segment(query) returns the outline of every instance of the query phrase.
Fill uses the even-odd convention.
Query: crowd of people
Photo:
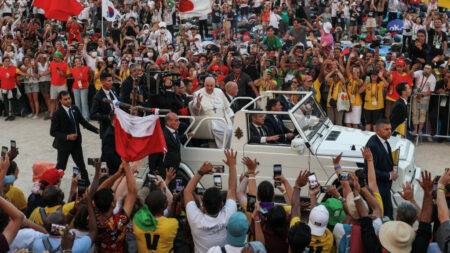
[[[15,160],[20,159],[16,146],[2,153],[0,167],[0,252],[211,252],[289,252],[293,253],[360,252],[450,252],[450,169],[434,178],[424,170],[417,186],[424,191],[423,199],[414,198],[413,182],[405,182],[401,195],[403,199],[394,213],[391,197],[391,185],[399,177],[393,166],[389,142],[391,132],[407,137],[428,133],[439,136],[449,136],[449,115],[450,69],[448,44],[449,12],[435,0],[429,2],[396,0],[269,1],[265,0],[211,1],[212,11],[199,17],[182,19],[179,10],[182,1],[112,1],[121,15],[111,23],[103,17],[101,0],[88,1],[80,15],[64,22],[46,19],[42,10],[34,7],[32,1],[0,1],[0,60],[0,114],[7,122],[19,117],[51,119],[50,131],[57,154],[57,165],[36,175],[32,191],[28,196],[14,183],[20,172]],[[215,145],[219,148],[229,146],[234,114],[247,103],[238,97],[256,97],[270,90],[293,91],[310,91],[334,124],[376,131],[362,151],[365,167],[352,172],[340,165],[340,155],[332,160],[338,179],[336,186],[323,186],[310,180],[311,171],[301,170],[293,186],[282,174],[270,180],[256,182],[259,157],[243,157],[245,172],[238,176],[236,151],[225,149],[224,158],[228,180],[225,192],[218,187],[197,188],[199,181],[213,173],[213,165],[206,161],[187,182],[179,181],[178,167],[181,160],[180,146],[192,133],[183,134],[187,124],[177,116],[189,115],[215,117],[211,125]],[[166,109],[163,132],[169,152],[149,156],[149,166],[156,175],[148,178],[141,188],[136,185],[137,164],[123,160],[116,152],[112,116],[115,108],[108,101],[119,101],[130,106],[127,111],[138,116],[135,106]],[[294,136],[276,115],[253,114],[250,120],[250,142],[262,144],[269,142],[288,143]],[[87,161],[96,171],[90,179],[84,161],[80,125],[99,135],[102,143],[102,158]],[[298,96],[286,94],[268,100],[266,107],[254,110],[287,111],[298,102]],[[67,199],[60,185],[70,155],[77,166]],[[309,202],[299,196],[302,189],[308,192]]]

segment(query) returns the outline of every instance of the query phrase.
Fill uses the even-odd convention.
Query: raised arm
[[[0,158],[0,196],[4,196],[3,195],[4,188],[3,181],[6,175],[8,169],[10,165],[9,153],[8,155],[7,153],[4,158]]]
[[[236,200],[237,179],[236,162],[236,160],[237,152],[235,152],[231,149],[227,149],[224,151],[226,159],[222,161],[229,166],[229,171],[228,186],[227,199],[231,199]]]
[[[306,170],[302,170],[296,180],[293,192],[291,199],[291,204],[292,208],[291,213],[291,217],[301,217],[301,203],[300,198],[301,188],[305,186],[307,183],[309,172]]]
[[[367,164],[368,188],[374,193],[377,192],[379,193],[378,184],[377,186],[375,170],[373,160],[373,156],[371,151],[370,148],[366,147],[365,147],[361,149],[362,154],[364,159]]]
[[[198,183],[205,174],[209,174],[212,173],[213,165],[209,162],[205,162],[197,172],[189,181],[186,187],[183,192],[183,194],[184,202],[185,206],[190,202],[195,200],[193,193],[193,192],[196,187]]]
[[[124,172],[124,162],[122,162],[122,163],[119,167],[116,173],[111,176],[104,181],[103,182],[98,188],[97,191],[102,189],[105,188],[111,187],[114,183],[117,180],[121,177]]]
[[[127,184],[127,189],[128,193],[124,201],[124,205],[123,208],[128,217],[131,217],[131,215],[134,205],[135,201],[137,197],[136,180],[133,173],[131,168],[130,167],[128,162],[123,162],[124,164],[125,175]]]
[[[450,183],[450,169],[446,169],[446,171],[441,177],[438,182],[437,196],[436,199],[438,211],[438,217],[441,224],[446,221],[449,220],[449,212],[445,195],[446,191],[446,185]]]
[[[86,193],[86,201],[88,213],[88,219],[89,237],[90,237],[92,242],[94,242],[96,238],[98,230],[97,231],[96,217],[94,211],[94,209],[92,203],[91,195],[90,191],[87,195]]]
[[[9,218],[10,220],[8,224],[3,231],[3,235],[9,244],[11,244],[15,237],[23,222],[25,218],[25,215],[12,204],[8,201],[2,197],[0,197],[0,207],[3,211]]]

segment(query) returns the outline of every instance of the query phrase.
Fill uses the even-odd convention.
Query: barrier
[[[426,98],[419,98],[416,96],[411,96],[409,101],[408,110],[408,127],[410,135],[416,137],[416,145],[422,139],[421,137],[444,139],[450,139],[450,112],[449,108],[450,98],[450,94],[431,94],[428,99],[429,101],[427,106]],[[424,120],[422,131],[415,128]]]

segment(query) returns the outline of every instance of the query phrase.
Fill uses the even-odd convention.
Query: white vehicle
[[[344,170],[353,171],[363,166],[361,148],[365,146],[368,140],[374,133],[340,126],[333,125],[329,119],[315,100],[312,92],[296,92],[270,91],[252,100],[234,116],[233,131],[230,148],[237,151],[238,161],[238,175],[246,169],[244,165],[240,163],[241,158],[245,156],[256,158],[259,163],[258,168],[259,173],[256,177],[257,183],[266,180],[273,182],[273,164],[282,164],[282,173],[289,181],[293,185],[300,170],[307,169],[315,173],[321,186],[339,184],[331,159],[342,153],[341,165]],[[205,161],[210,161],[213,165],[224,166],[224,147],[216,147],[210,127],[211,120],[224,120],[219,118],[203,117],[194,117],[187,131],[192,131],[195,135],[188,140],[182,148],[182,163],[179,167],[189,179]],[[249,131],[250,115],[256,113],[261,114],[276,114],[283,118],[283,121],[288,128],[299,133],[289,144],[249,144]],[[420,178],[420,169],[415,165],[414,156],[414,145],[408,140],[396,137],[392,137],[388,140],[393,150],[399,149],[398,173],[399,177],[392,186],[394,206],[398,204],[401,198],[398,192],[402,190],[402,184],[406,182],[416,183],[416,179]],[[256,111],[251,109],[256,105],[263,109],[267,99],[282,95],[299,97],[298,102],[288,112]],[[214,185],[213,176],[205,176],[200,183],[202,187],[207,188]],[[415,186],[415,197],[421,201],[420,187]],[[221,174],[223,182],[227,182],[228,178],[227,169]],[[223,189],[227,188],[227,183],[222,183]],[[302,196],[306,196],[307,192],[302,190]],[[200,140],[201,144],[195,143]]]

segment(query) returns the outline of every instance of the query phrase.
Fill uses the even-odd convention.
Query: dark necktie
[[[75,132],[76,134],[77,132],[76,122],[74,117],[72,108],[69,108],[68,110],[69,116],[73,124],[73,125]]]
[[[264,131],[262,127],[257,127],[258,131],[261,137],[262,135],[262,137],[266,136]]]

